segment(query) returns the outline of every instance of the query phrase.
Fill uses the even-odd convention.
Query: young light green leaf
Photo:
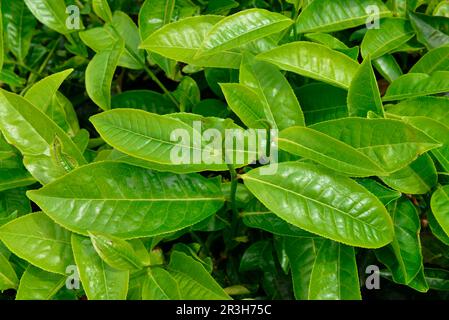
[[[38,268],[30,264],[25,271],[21,278],[16,297],[16,300],[50,300],[63,286],[66,283],[67,277],[64,275],[48,272]]]
[[[112,20],[112,13],[108,3],[107,0],[92,0],[92,7],[96,15],[106,22],[111,22]]]
[[[199,300],[203,299],[214,300],[229,300],[231,299],[209,273],[205,269],[202,264],[184,253],[178,251],[174,251],[171,256],[170,262],[168,268],[172,277],[176,282],[178,286],[181,299],[186,300]]]
[[[449,216],[448,212],[449,198],[449,186],[441,186],[433,193],[431,201],[431,205],[432,211],[436,219],[443,230],[449,235]]]
[[[309,34],[305,34],[305,37],[310,40],[317,43],[324,45],[332,49],[341,50],[345,50],[350,49],[347,45],[335,37],[329,34],[325,33],[307,33]]]
[[[395,234],[393,242],[388,246],[380,249],[376,251],[376,255],[381,262],[385,264],[392,273],[395,282],[409,284],[417,275],[422,268],[423,260],[419,235],[421,225],[417,210],[408,199],[402,198],[390,204],[387,208],[391,215],[395,229]]]
[[[359,67],[358,63],[342,53],[333,50],[319,44],[308,42],[302,42],[300,41],[287,44],[261,54],[257,56],[257,58],[271,63],[276,65],[283,70],[294,72],[304,76],[328,83],[332,85],[348,89]]]
[[[89,238],[88,238],[73,234],[71,240],[74,255],[80,278],[87,296],[88,300],[125,300],[128,292],[129,275],[129,271],[121,271],[113,268],[106,264],[97,254]]]
[[[18,279],[15,271],[11,264],[5,256],[0,252],[0,291],[2,292],[9,289],[16,289],[18,285],[19,281],[19,279]]]
[[[181,294],[179,290],[178,284],[171,274],[167,271],[159,267],[153,268],[147,268],[147,276],[145,279],[142,289],[142,300],[181,300]]]
[[[288,81],[282,74],[277,67],[265,62],[256,60],[251,54],[244,54],[240,71],[240,83],[250,87],[255,90],[262,99],[267,107],[266,110],[271,112],[276,126],[280,130],[282,130],[295,125],[300,126],[304,126],[304,116],[298,101]]]
[[[98,232],[110,234],[126,239],[158,235],[179,230],[192,225],[214,214],[223,204],[224,200],[219,187],[216,181],[206,179],[199,175],[177,175],[152,171],[117,162],[99,162],[76,169],[62,178],[38,190],[29,191],[27,195],[56,221],[70,230],[86,235],[90,232]],[[130,214],[135,218],[130,220]],[[135,186],[130,189],[129,185]]]
[[[373,18],[373,14],[376,13],[376,19],[391,16],[392,14],[382,1],[374,0],[343,0],[337,1],[315,0],[303,10],[297,20],[296,26],[299,33],[316,32],[332,32],[352,28],[360,25],[372,23]]]
[[[97,232],[93,233],[89,232],[90,239],[96,251],[101,258],[112,267],[119,270],[140,270],[144,265],[137,255],[132,245],[126,241],[119,238]]]
[[[421,131],[412,126],[400,121],[388,119],[374,119],[352,118],[346,118],[319,123],[310,127],[345,143],[353,147],[364,154],[377,164],[385,171],[391,173],[403,168],[409,164],[419,156],[427,151],[441,146],[439,143]]]
[[[313,160],[329,168],[350,176],[362,177],[382,175],[389,175],[386,171],[367,156],[353,147],[325,134],[310,128],[302,127],[292,127],[280,132],[278,140],[280,149],[287,151],[305,158]],[[329,148],[330,144],[334,147]]]
[[[449,71],[437,71],[429,75],[422,73],[411,73],[401,76],[391,83],[382,101],[391,101],[400,100],[422,96],[431,95],[449,92]]]
[[[73,256],[71,251],[70,238],[70,232],[64,229],[55,223],[43,213],[32,213],[16,219],[1,227],[0,230],[0,240],[15,254],[23,259],[40,268],[47,271],[61,274],[65,274],[67,266],[73,264]]]
[[[170,23],[172,18],[176,0],[146,0],[142,6],[139,13],[139,28],[141,39],[145,39],[149,37],[153,32]]]
[[[335,175],[332,171],[310,164],[304,163],[286,162],[278,165],[277,175],[262,175],[258,168],[242,176],[246,186],[267,208],[284,220],[300,228],[334,240],[356,246],[371,248],[380,247],[390,242],[392,238],[392,225],[391,220],[382,203],[365,189],[347,177]],[[337,228],[333,221],[344,221],[344,227]]]
[[[314,262],[310,278],[309,299],[314,300],[361,300],[360,288],[354,248],[329,240],[324,240],[320,246]]]
[[[371,60],[368,56],[363,62],[351,83],[348,94],[348,105],[349,115],[366,118],[368,112],[371,111],[383,117],[384,112],[376,77],[372,68]]]
[[[263,38],[275,33],[282,31],[291,25],[293,21],[281,14],[261,9],[254,8],[238,12],[221,20],[216,24],[212,28],[207,34],[201,45],[200,49],[196,55],[198,57],[210,55],[235,48],[257,39]]]
[[[445,46],[437,48],[431,50],[427,53],[410,69],[409,73],[424,73],[431,74],[437,71],[449,71],[449,46]]]
[[[401,68],[393,55],[389,54],[383,56],[372,61],[373,66],[374,66],[379,73],[390,83],[400,77],[403,73],[401,69]]]
[[[113,49],[100,52],[96,54],[94,58],[90,61],[86,70],[86,90],[89,96],[98,106],[104,110],[109,110],[111,107],[111,86],[114,74],[124,47],[124,43],[122,41],[118,41]]]
[[[408,20],[400,18],[388,18],[380,21],[380,27],[369,29],[366,34],[361,45],[362,56],[366,58],[369,54],[373,60],[393,51],[411,39],[415,34],[415,33]]]

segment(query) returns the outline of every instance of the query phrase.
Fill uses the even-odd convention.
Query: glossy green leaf
[[[332,49],[335,49],[346,50],[350,48],[344,43],[335,37],[329,34],[325,33],[307,33],[309,34],[305,34],[305,37],[310,40],[317,43],[327,46]]]
[[[157,53],[165,57],[178,61],[184,62],[193,65],[207,67],[222,67],[239,69],[241,58],[241,54],[230,51],[225,51],[218,54],[205,57],[197,58],[197,54],[207,33],[223,18],[219,16],[206,15],[182,19],[183,20],[166,25],[153,33],[141,43],[141,48]]]
[[[86,71],[86,90],[89,96],[98,106],[104,110],[109,110],[111,107],[111,83],[121,55],[123,50],[123,42],[118,41],[112,50],[103,51],[95,55],[95,57],[90,61]]]
[[[431,230],[433,235],[439,240],[446,245],[449,245],[449,237],[436,219],[431,209],[427,213],[427,220],[429,224],[430,230]]]
[[[281,132],[278,139],[280,149],[287,151],[305,158],[313,160],[327,167],[350,176],[357,176],[362,177],[380,175],[387,175],[389,174],[366,155],[355,148],[334,138],[313,129],[304,127],[292,127]],[[330,144],[334,147],[329,148]]]
[[[204,268],[201,263],[196,261],[192,258],[183,253],[178,251],[174,251],[171,256],[170,262],[168,268],[172,277],[176,282],[178,286],[181,299],[184,300],[199,300],[203,299],[214,300],[229,300],[230,298],[212,277]]]
[[[359,64],[344,54],[328,48],[322,45],[313,43],[300,41],[284,45],[259,55],[258,58],[276,65],[281,69],[297,73],[303,76],[308,77],[340,87],[347,90],[359,67]]]
[[[21,278],[16,297],[16,300],[50,300],[63,286],[66,282],[66,276],[60,274],[52,273],[43,270],[33,266],[34,265],[29,265],[25,271]]]
[[[401,193],[397,191],[389,189],[378,182],[372,179],[361,179],[357,181],[357,182],[377,197],[384,205],[388,205],[391,202],[400,198],[401,197]]]
[[[449,71],[436,71],[430,75],[422,73],[412,73],[401,76],[392,82],[385,95],[383,98],[384,101],[391,101],[400,100],[422,96],[449,92]]]
[[[309,125],[324,121],[347,117],[348,116],[347,99],[347,91],[324,83],[316,82],[300,87],[296,92],[298,98],[301,102],[301,106],[303,110],[306,122]]]
[[[19,281],[17,277],[16,273],[12,266],[6,257],[0,253],[0,291],[2,291],[10,289],[16,289],[18,285]]]
[[[240,70],[240,83],[250,87],[255,90],[262,99],[267,107],[267,111],[271,112],[270,119],[273,118],[277,128],[282,130],[295,125],[304,126],[304,116],[298,101],[290,85],[287,80],[282,74],[277,67],[265,62],[256,60],[252,55],[246,54],[243,58]]]
[[[0,226],[14,219],[18,216],[22,216],[31,212],[31,206],[29,201],[25,194],[26,188],[17,188],[15,189],[11,189],[6,191],[0,192]]]
[[[449,35],[447,31],[445,32],[441,29],[435,23],[431,22],[439,18],[437,17],[432,17],[424,15],[419,13],[415,13],[409,12],[408,16],[412,25],[416,32],[418,40],[426,46],[430,50],[445,45],[449,42]],[[446,19],[445,17],[440,19]]]
[[[375,119],[347,118],[314,124],[311,128],[319,131],[345,143],[353,147],[364,154],[386,171],[389,172],[394,172],[408,165],[420,155],[439,146],[438,142],[412,126],[400,121],[388,119]]]
[[[142,292],[142,300],[181,300],[181,294],[177,282],[169,272],[161,268],[157,267],[147,269],[147,276],[143,285]]]
[[[137,255],[132,245],[126,241],[112,236],[99,233],[89,233],[91,241],[98,255],[107,263],[112,267],[119,270],[134,270],[143,268],[144,265]]]
[[[436,185],[438,177],[437,176],[437,172],[434,164],[431,158],[428,154],[424,154],[414,161],[408,166],[393,173],[387,177],[381,177],[382,181],[390,187],[405,194],[424,194],[428,192]]]
[[[179,230],[203,220],[216,212],[223,204],[223,198],[219,187],[215,181],[209,180],[198,175],[177,175],[166,173],[160,173],[121,163],[111,162],[99,162],[75,170],[58,180],[37,191],[30,191],[26,194],[56,221],[70,230],[83,234],[90,232],[97,232],[106,233],[124,238],[133,238],[158,235]],[[131,221],[130,214],[134,217]],[[121,177],[127,176],[126,180]]]
[[[371,111],[383,117],[384,112],[376,77],[373,71],[370,58],[369,57],[364,60],[354,78],[349,88],[348,97],[348,107],[349,115],[366,118],[368,112]]]
[[[423,258],[421,252],[421,247],[419,235],[421,225],[417,210],[408,199],[402,198],[390,204],[387,208],[391,215],[395,229],[395,235],[392,243],[388,246],[380,249],[376,251],[376,255],[381,262],[385,264],[392,273],[394,281],[408,284],[414,279],[422,268]]]
[[[68,34],[76,30],[70,30],[67,26],[66,21],[68,17],[66,13],[66,5],[64,0],[23,0],[33,14],[41,23],[54,30],[62,34]]]
[[[427,53],[410,69],[409,73],[424,73],[431,74],[437,71],[449,71],[449,47],[445,46],[437,48],[431,50]]]
[[[280,32],[290,26],[293,22],[288,18],[280,14],[261,9],[255,8],[241,11],[225,18],[221,20],[211,28],[205,37],[197,54],[197,57],[209,55],[235,48],[257,39],[266,37],[274,33]]]
[[[129,90],[113,96],[112,97],[111,105],[112,109],[119,108],[124,108],[141,109],[150,112],[160,114],[164,114],[173,113],[179,110],[174,103],[170,99],[163,95],[159,93],[153,91],[147,90]]]
[[[111,22],[112,20],[112,13],[108,3],[107,0],[92,0],[92,7],[96,15],[106,22]]]
[[[64,229],[55,223],[43,213],[33,213],[16,219],[1,227],[0,230],[0,240],[14,253],[21,258],[42,269],[47,271],[61,274],[65,274],[67,267],[73,263],[73,259],[70,242],[70,232]]]
[[[449,235],[449,217],[448,213],[449,195],[449,190],[448,186],[441,186],[433,193],[431,201],[431,205],[432,211],[436,219],[443,230]]]
[[[314,300],[361,300],[361,296],[356,262],[354,248],[329,240],[325,240],[320,246],[314,263],[310,278],[309,299]]]
[[[163,26],[170,23],[172,18],[175,5],[175,0],[146,0],[142,6],[139,13],[139,28],[140,34],[142,39],[146,39],[149,36],[155,31],[159,29]]]
[[[449,291],[449,273],[448,271],[443,269],[429,268],[425,268],[424,273],[425,273],[425,277],[430,289],[442,291]]]
[[[390,83],[400,77],[403,73],[401,69],[401,68],[393,55],[389,54],[383,56],[372,61],[373,66],[374,66],[379,73]]]
[[[54,157],[55,142],[58,141],[62,149],[64,156],[70,159],[74,164],[81,165],[85,164],[85,159],[70,138],[53,121],[22,97],[5,91],[0,92],[0,128],[8,142],[14,145],[24,156],[24,165],[33,176],[35,178],[44,184],[49,182],[65,174],[67,170],[59,160]],[[12,125],[15,129],[11,130]]]
[[[129,275],[129,271],[123,271],[117,270],[107,265],[97,254],[89,238],[87,238],[73,234],[71,240],[74,255],[80,278],[87,296],[88,300],[122,300],[126,299],[128,289]]]
[[[371,22],[374,12],[373,8],[376,8],[378,14],[375,18],[381,18],[389,16],[392,14],[382,2],[377,0],[343,0],[337,1],[315,0],[300,14],[297,20],[297,29],[299,33],[314,32],[332,32],[351,28]]]
[[[378,28],[369,29],[364,38],[361,47],[362,56],[366,58],[369,54],[373,60],[391,52],[411,39],[415,34],[415,33],[408,20],[397,18],[388,18],[380,21],[380,27]]]
[[[284,220],[302,229],[331,239],[352,245],[371,248],[380,247],[390,242],[392,238],[392,226],[391,221],[382,203],[365,189],[350,179],[345,177],[336,175],[330,171],[307,163],[291,163],[279,163],[276,175],[261,175],[260,169],[256,169],[242,176],[246,186],[267,208]],[[339,229],[332,221],[343,221]]]
[[[3,24],[4,22],[5,41],[7,46],[17,59],[21,62],[23,62],[29,51],[31,45],[31,41],[34,34],[34,29],[36,26],[36,20],[26,6],[24,1],[8,0],[4,0],[2,3],[2,11],[4,18]]]

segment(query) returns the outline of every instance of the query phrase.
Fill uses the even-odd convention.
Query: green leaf
[[[400,198],[401,197],[401,193],[397,191],[388,188],[379,183],[374,180],[370,179],[361,179],[357,181],[357,182],[377,197],[384,205],[387,205],[391,202]]]
[[[96,251],[101,258],[112,267],[119,270],[137,270],[142,269],[144,265],[137,255],[132,245],[126,241],[109,235],[98,233],[89,233],[91,241]]]
[[[84,289],[89,300],[125,300],[128,293],[129,271],[122,271],[114,269],[105,263],[97,254],[89,238],[87,238],[73,234],[71,241],[73,249],[73,252],[81,281]]]
[[[18,216],[22,216],[31,212],[31,206],[29,201],[25,194],[26,190],[25,188],[18,188],[12,189],[6,191],[0,192],[0,226],[14,219]]]
[[[36,25],[36,20],[26,6],[24,1],[8,0],[4,0],[2,3],[2,11],[4,19],[4,25],[5,41],[8,48],[18,60],[22,63],[28,54]]]
[[[383,56],[372,61],[373,65],[380,74],[390,83],[400,77],[403,73],[401,69],[401,68],[396,60],[393,55],[389,54]]]
[[[332,32],[351,28],[371,22],[373,14],[372,8],[374,7],[379,10],[375,18],[381,18],[393,15],[382,2],[377,0],[342,0],[338,1],[314,0],[311,4],[304,9],[297,20],[296,26],[299,33],[316,32]]]
[[[251,41],[266,37],[270,35],[281,31],[290,26],[293,22],[288,18],[281,14],[261,9],[254,8],[238,12],[221,20],[216,24],[211,29],[207,34],[201,45],[200,49],[196,55],[197,57],[210,55],[241,46]]]
[[[354,248],[329,240],[325,240],[321,245],[316,256],[310,278],[309,299],[314,300],[361,300],[360,288],[356,262]]]
[[[449,273],[448,271],[443,269],[429,268],[424,268],[425,278],[430,288],[430,289],[442,291],[449,291]]]
[[[46,114],[51,118],[52,118],[51,112],[48,112],[52,99],[56,94],[59,88],[67,77],[73,72],[73,69],[69,69],[64,71],[54,74],[43,79],[36,83],[26,92],[24,97],[31,103],[41,111]]]
[[[92,7],[95,14],[103,20],[107,22],[111,22],[112,20],[112,13],[108,3],[107,0],[92,0]]]
[[[311,128],[319,131],[345,143],[353,147],[364,154],[386,171],[390,173],[405,167],[419,156],[427,151],[440,146],[437,141],[434,140],[421,131],[403,122],[389,119],[376,119],[346,118],[314,124]]]
[[[117,108],[124,108],[141,109],[150,112],[160,114],[166,114],[173,113],[178,111],[178,109],[174,103],[170,99],[163,95],[159,93],[153,91],[147,90],[129,90],[113,96],[112,98],[111,105],[112,109]]]
[[[387,175],[389,174],[366,155],[355,148],[334,138],[313,129],[304,127],[292,127],[280,132],[278,140],[280,149],[287,151],[305,158],[313,160],[329,168],[345,174],[349,176],[353,176],[364,177],[378,175]]]
[[[439,186],[437,190],[433,193],[431,201],[431,205],[432,211],[437,221],[443,230],[445,231],[446,235],[449,235],[449,222],[448,215],[449,193],[449,186]]]
[[[5,290],[12,289],[16,289],[18,285],[19,281],[17,277],[16,273],[11,264],[5,256],[1,253],[0,254],[0,292],[3,292]]]
[[[433,235],[439,240],[446,245],[449,245],[449,237],[438,222],[435,217],[431,209],[427,213],[427,219],[431,230]]]
[[[430,75],[422,73],[412,73],[401,76],[391,83],[382,101],[391,101],[400,100],[422,96],[449,92],[449,71],[436,71]]]
[[[287,44],[261,54],[257,58],[271,63],[276,65],[283,70],[294,72],[306,77],[308,77],[331,84],[332,85],[348,89],[359,67],[359,64],[344,54],[328,48],[322,45],[313,43],[300,41]]]
[[[205,67],[239,68],[241,59],[241,53],[229,51],[220,52],[219,54],[198,58],[197,55],[206,35],[222,18],[221,16],[206,15],[188,18],[166,25],[153,33],[141,43],[141,48],[157,53],[163,56],[174,60],[183,62],[191,65]]]
[[[437,48],[431,50],[427,53],[410,69],[409,73],[424,73],[431,74],[437,71],[449,71],[449,47],[445,46]]]
[[[435,19],[444,19],[445,21],[449,21],[449,19],[440,17],[433,17],[427,16],[422,14],[409,12],[408,15],[411,23],[416,32],[418,41],[422,43],[430,50],[445,45],[449,42],[449,35],[446,29],[445,33],[443,28],[439,28],[438,23]]]
[[[79,165],[85,164],[86,162],[83,156],[71,139],[54,122],[25,99],[15,94],[4,91],[0,91],[0,128],[8,142],[20,150],[24,157],[24,165],[33,176],[35,178],[43,184],[47,183],[67,173],[66,168],[52,156],[56,141],[59,141],[63,154]],[[10,130],[12,125],[15,130]]]
[[[116,43],[113,49],[100,52],[96,54],[94,58],[90,61],[86,70],[86,74],[85,78],[86,84],[86,90],[89,96],[98,106],[104,110],[109,110],[111,107],[111,86],[114,74],[118,64],[120,56],[124,48],[124,43],[120,41]]]
[[[204,268],[202,264],[194,259],[183,253],[175,250],[171,255],[170,262],[168,268],[172,277],[177,283],[179,290],[180,296],[182,300],[201,300],[205,299],[212,300],[227,300],[231,299],[208,272]]]
[[[389,246],[382,248],[376,251],[376,255],[381,262],[386,265],[391,272],[395,282],[409,284],[418,274],[422,267],[423,259],[421,252],[421,247],[419,235],[421,225],[417,210],[408,199],[402,198],[390,204],[387,208],[391,215],[394,224],[395,234],[393,241]]]
[[[382,203],[365,189],[347,177],[335,175],[332,171],[309,164],[292,162],[279,164],[276,175],[262,175],[258,168],[242,176],[246,186],[267,208],[284,220],[304,230],[341,242],[356,246],[371,248],[380,247],[390,242],[392,238],[392,226],[390,218]],[[342,221],[339,229],[332,221]],[[344,203],[341,199],[345,199]]]
[[[147,276],[145,279],[142,290],[142,300],[181,300],[181,294],[179,290],[178,284],[171,274],[167,271],[159,267],[153,268],[147,268]]]
[[[24,1],[28,8],[39,21],[43,24],[59,33],[66,35],[77,30],[72,30],[68,29],[66,22],[68,16],[66,14],[66,5],[64,0],[24,0]]]
[[[274,119],[277,128],[281,130],[295,125],[304,126],[304,116],[298,101],[288,81],[282,74],[277,67],[265,62],[256,60],[251,54],[244,54],[240,71],[240,83],[245,85],[254,89],[264,102],[268,110],[273,115],[269,117]]]
[[[424,154],[414,161],[408,166],[393,173],[387,177],[381,177],[382,181],[390,187],[405,194],[424,194],[428,192],[436,185],[438,177],[436,169],[431,157],[427,154]]]
[[[388,19],[381,20],[379,29],[369,29],[366,34],[361,45],[362,56],[366,58],[369,54],[373,60],[393,51],[411,39],[415,34],[415,33],[408,20],[399,18],[386,18]]]
[[[179,230],[192,225],[214,214],[223,204],[223,198],[219,186],[215,181],[204,178],[199,175],[178,175],[156,172],[121,163],[111,162],[99,162],[76,169],[62,178],[36,191],[30,191],[26,194],[49,215],[56,221],[70,230],[86,235],[90,232],[102,232],[126,239],[158,235]],[[130,220],[130,214],[135,218]]]
[[[29,265],[25,271],[21,278],[16,297],[16,300],[48,300],[52,299],[55,295],[63,286],[66,282],[66,276],[64,275],[53,273],[48,272],[33,266],[34,265]]]
[[[1,227],[0,230],[0,240],[15,254],[23,259],[40,268],[47,271],[61,274],[65,274],[67,266],[73,264],[73,259],[70,242],[70,232],[64,229],[55,223],[43,213],[32,213],[16,219]]]
[[[329,34],[325,33],[307,33],[309,34],[305,34],[305,37],[310,40],[317,43],[324,45],[332,49],[341,50],[345,50],[350,49],[347,45],[335,37]]]
[[[161,27],[170,23],[172,18],[176,0],[146,0],[142,6],[139,13],[139,28],[141,39],[145,39],[149,36],[155,31],[161,28]]]
[[[307,125],[312,125],[319,122],[348,117],[347,98],[347,91],[324,83],[316,82],[300,87],[296,92],[298,98],[301,102],[301,106],[303,110]]]
[[[383,117],[384,112],[376,77],[373,71],[370,58],[369,57],[364,60],[354,78],[349,88],[348,97],[348,105],[349,115],[366,118],[368,112],[371,111]]]

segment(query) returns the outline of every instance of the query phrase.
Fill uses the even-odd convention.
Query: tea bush
[[[449,0],[241,0],[1,0],[0,66],[0,283],[1,299],[261,299],[347,299],[448,298],[449,274]]]

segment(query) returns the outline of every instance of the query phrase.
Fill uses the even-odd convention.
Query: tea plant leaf
[[[27,195],[47,213],[53,219],[65,227],[78,233],[86,235],[90,232],[97,232],[106,233],[126,239],[158,235],[179,230],[192,225],[214,214],[223,204],[223,197],[219,188],[215,181],[209,180],[198,175],[178,175],[156,172],[121,163],[109,162],[100,162],[88,165],[75,170],[63,177],[39,190],[28,191]],[[128,187],[131,181],[135,188]],[[130,213],[135,219],[129,220]],[[108,221],[117,221],[113,225]],[[127,179],[123,180],[124,175]]]
[[[392,273],[394,281],[409,284],[418,274],[422,267],[423,260],[421,252],[421,246],[419,238],[420,222],[417,210],[409,200],[402,198],[387,206],[387,208],[392,217],[395,228],[395,234],[393,242],[389,246],[377,250],[376,254],[380,261],[385,264]]]
[[[153,91],[147,90],[129,90],[113,96],[112,95],[111,106],[112,109],[118,108],[122,108],[141,109],[152,113],[161,114],[166,114],[173,113],[178,111],[178,109],[174,103],[170,99],[163,95],[159,93]]]
[[[441,227],[448,236],[449,234],[449,223],[447,211],[449,200],[449,190],[448,186],[439,186],[437,190],[433,193],[431,201],[431,205],[432,211],[436,219]]]
[[[98,106],[104,110],[109,110],[111,107],[111,83],[121,55],[124,48],[124,43],[119,40],[112,50],[103,51],[99,53],[90,61],[86,71],[86,90],[89,96]]]
[[[106,22],[111,22],[112,20],[112,13],[108,3],[107,0],[93,0],[92,3],[92,7],[96,15]]]
[[[348,88],[359,67],[359,64],[342,53],[332,50],[322,45],[313,43],[300,41],[284,45],[264,53],[260,54],[257,58],[271,63],[276,65],[283,70],[294,72],[306,77],[308,77],[334,85],[348,90]]]
[[[240,83],[248,86],[255,90],[262,99],[271,112],[277,128],[282,130],[295,125],[304,126],[304,116],[298,101],[290,85],[287,80],[282,74],[277,67],[265,62],[256,60],[251,54],[244,54],[240,71]]]
[[[329,168],[351,176],[360,176],[387,175],[389,174],[367,156],[353,147],[325,134],[310,128],[302,127],[292,127],[281,132],[278,139],[280,149],[287,151],[305,158],[313,160]],[[332,150],[327,146],[333,145]]]
[[[294,22],[283,15],[262,9],[254,9],[244,10],[220,20],[207,34],[204,39],[199,50],[196,55],[197,57],[209,55],[238,47],[243,45],[251,41],[268,36],[274,33],[280,32],[290,26]]]
[[[61,274],[65,274],[67,266],[73,264],[73,259],[70,242],[70,232],[64,229],[55,223],[43,213],[33,213],[16,219],[1,227],[0,230],[0,240],[14,253],[23,259],[40,268],[47,271]]]
[[[88,299],[91,300],[125,300],[127,295],[129,278],[129,271],[123,271],[117,270],[107,265],[97,254],[89,238],[87,238],[74,234],[73,233],[71,240],[75,260],[79,271],[79,275]]]
[[[380,21],[380,28],[378,29],[373,28],[368,30],[363,40],[361,47],[362,56],[366,58],[369,54],[373,60],[391,52],[414,37],[415,33],[408,20],[397,18],[388,18]]]
[[[332,32],[352,28],[367,23],[371,22],[374,8],[378,9],[378,14],[377,18],[381,18],[393,15],[382,2],[377,0],[347,0],[337,1],[315,0],[307,6],[297,19],[296,27],[299,33],[314,32]]]
[[[347,118],[324,122],[311,126],[312,129],[317,130],[349,145],[353,147],[364,154],[377,164],[384,170],[390,173],[405,167],[419,156],[427,151],[440,146],[437,141],[412,126],[400,121],[388,119],[375,119]],[[376,134],[376,132],[382,132],[382,135]]]
[[[436,71],[430,75],[421,73],[412,73],[404,75],[392,82],[385,95],[382,101],[391,101],[400,100],[422,96],[435,94],[449,92],[449,71]]]
[[[441,30],[436,26],[432,24],[431,20],[436,18],[434,17],[429,17],[422,14],[409,12],[408,15],[411,23],[416,32],[418,41],[425,45],[429,50],[445,45],[449,42],[449,35]]]
[[[393,55],[389,54],[383,56],[372,61],[373,66],[374,66],[379,73],[390,83],[400,77],[403,73],[401,68],[396,60]]]
[[[170,23],[172,18],[173,13],[175,6],[175,0],[146,0],[142,6],[139,15],[139,28],[140,34],[142,39],[146,39],[149,36],[155,31],[161,28],[161,27]]]
[[[66,282],[67,277],[61,274],[51,273],[38,268],[33,266],[34,265],[29,265],[20,279],[20,283],[17,291],[16,300],[50,300],[63,286]]]
[[[18,285],[19,281],[19,280],[16,273],[11,264],[5,256],[1,253],[0,254],[0,291],[2,291],[10,289],[16,289]]]
[[[374,180],[364,178],[366,179],[361,179],[357,181],[357,182],[377,197],[384,205],[388,205],[391,202],[400,198],[401,197],[401,193],[397,191],[388,188],[379,183]]]
[[[260,175],[260,169],[256,169],[242,176],[246,186],[267,208],[284,220],[304,230],[338,241],[356,246],[372,248],[380,247],[390,242],[392,237],[392,226],[391,221],[385,209],[380,201],[351,179],[333,174],[328,170],[309,164],[307,163],[280,163],[276,175]],[[345,221],[344,228],[337,228],[333,221]],[[339,199],[345,199],[344,203]],[[328,190],[324,194],[323,190]]]
[[[368,112],[371,111],[381,116],[385,115],[376,78],[371,64],[371,60],[369,57],[364,60],[354,78],[349,88],[348,97],[348,107],[349,115],[366,118]]]
[[[449,272],[443,269],[429,268],[425,268],[424,272],[426,280],[430,288],[431,289],[435,290],[448,291],[449,289]]]
[[[427,53],[410,69],[409,73],[424,73],[431,74],[437,71],[449,71],[449,47],[444,46],[437,48],[431,50]]]
[[[325,240],[320,246],[315,260],[313,266],[310,278],[309,299],[314,300],[361,300],[361,296],[355,256],[354,248],[329,240]]]
[[[145,279],[142,290],[142,300],[181,300],[181,294],[179,290],[178,284],[171,274],[167,271],[161,268],[157,267],[147,269],[147,276]]]

